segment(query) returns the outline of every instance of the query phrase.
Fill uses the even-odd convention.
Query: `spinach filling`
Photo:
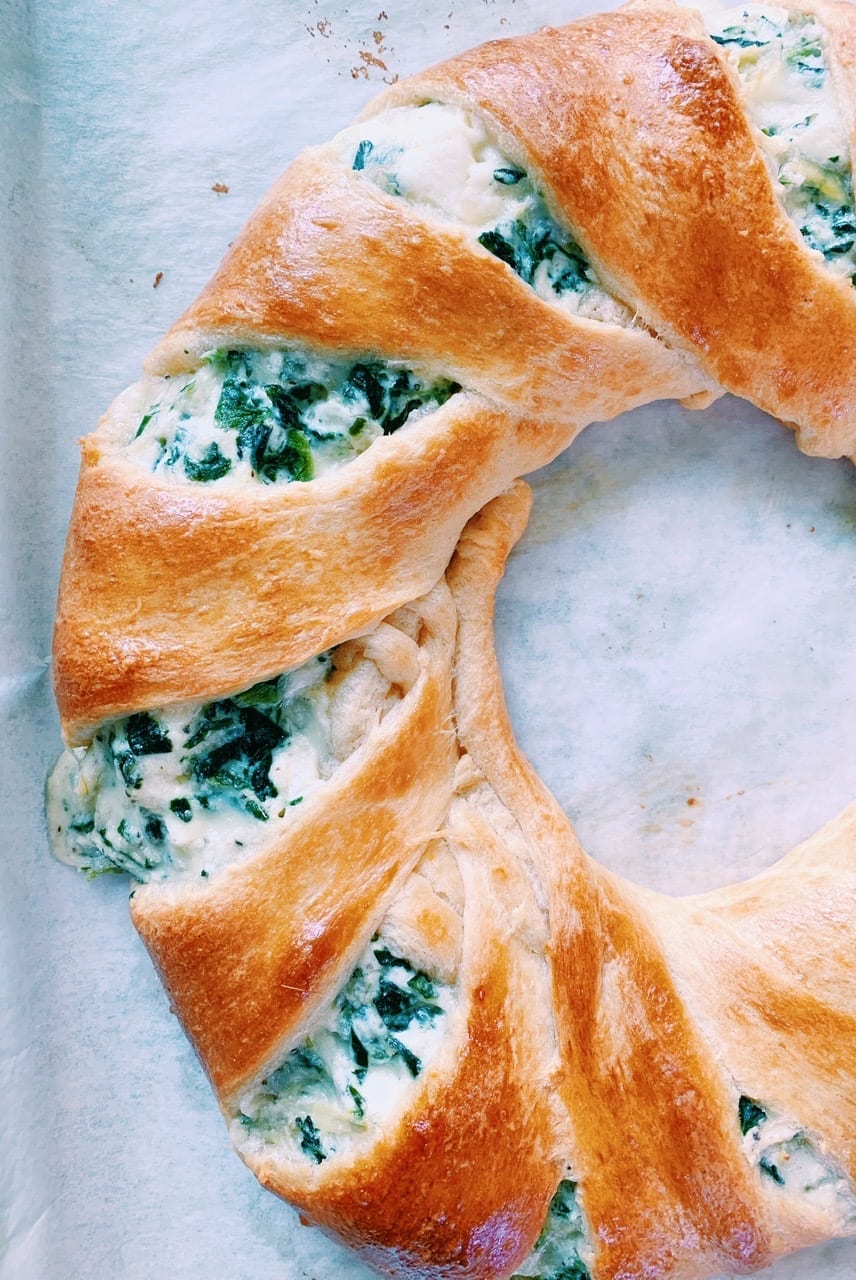
[[[591,287],[594,280],[589,263],[576,242],[537,204],[515,221],[480,234],[478,240],[483,247],[508,265],[530,287],[536,288],[536,274],[544,264],[543,274],[553,292],[559,296],[569,292],[580,293]]]
[[[319,761],[325,750],[317,711],[327,676],[334,670],[330,651],[291,671],[234,695],[201,705],[135,714],[103,725],[87,748],[65,753],[50,779],[48,796],[52,838],[60,856],[91,875],[126,871],[139,880],[160,879],[204,849],[212,821],[229,818],[235,846],[252,841],[260,823],[284,817],[287,809],[302,800],[303,785],[318,780]],[[289,751],[288,792],[280,797],[276,775]],[[291,795],[291,779],[302,794]]]
[[[799,184],[799,197],[793,201],[802,211],[804,218],[799,227],[800,232],[811,248],[821,252],[828,262],[852,255],[856,242],[856,217],[852,179],[849,162],[842,162],[839,157],[831,157],[826,165],[813,165]],[[780,181],[788,183],[787,175],[780,173]],[[856,284],[856,272],[850,278]]]
[[[711,31],[711,39],[731,53],[745,89],[753,120],[767,141],[765,146],[781,186],[783,206],[809,247],[821,253],[834,272],[856,282],[856,218],[851,161],[846,132],[837,113],[830,86],[823,30],[813,16],[793,10],[779,21],[751,7],[742,11],[741,20]]]
[[[544,1280],[590,1280],[590,1272],[580,1254],[586,1251],[586,1223],[577,1199],[577,1184],[570,1180],[562,1180],[549,1206],[545,1223],[532,1252],[510,1280]]]
[[[767,1118],[767,1113],[761,1106],[751,1099],[744,1095],[739,1098],[739,1119],[741,1132],[744,1136],[760,1126]]]
[[[524,170],[503,159],[492,170],[492,180],[497,190],[507,189],[509,215],[491,228],[483,231],[477,237],[479,244],[506,264],[532,288],[559,296],[571,293],[579,294],[600,288],[597,278],[582,250],[570,234],[550,216],[543,197]],[[368,173],[376,183],[391,195],[406,196],[395,169],[395,160],[402,148],[380,148],[369,138],[360,139],[353,156],[352,169]]]
[[[264,484],[307,482],[362,453],[377,437],[397,432],[415,412],[439,407],[461,388],[449,379],[426,380],[411,370],[368,359],[356,361],[330,360],[290,351],[227,350],[211,353],[196,374],[181,381],[171,401],[166,397],[143,414],[132,445],[154,471],[163,470],[199,483],[213,482],[229,474],[245,474]]]
[[[768,1119],[766,1110],[753,1100],[744,1095],[740,1097],[738,1107],[741,1132],[744,1136],[751,1135],[756,1142],[761,1140],[761,1128]],[[785,1180],[774,1158],[764,1153],[759,1159],[758,1166],[763,1173],[778,1185],[785,1186]]]
[[[856,1219],[856,1197],[849,1181],[841,1169],[817,1147],[808,1133],[794,1122],[771,1114],[769,1110],[744,1094],[738,1102],[738,1115],[741,1132],[744,1138],[744,1150],[753,1165],[757,1166],[763,1176],[780,1188],[812,1198],[837,1212],[844,1212],[849,1219]]]
[[[195,798],[206,809],[219,800],[227,800],[260,821],[268,821],[269,815],[262,805],[263,801],[276,797],[277,790],[270,776],[274,752],[288,740],[290,730],[284,727],[277,680],[252,687],[247,693],[204,705],[188,726],[189,734],[185,742],[182,761],[194,783]]]
[[[334,1153],[342,1140],[366,1130],[377,1112],[408,1082],[422,1073],[425,1052],[431,1050],[430,1037],[446,1013],[449,989],[392,951],[377,935],[335,1000],[326,1020],[245,1098],[236,1117],[244,1134],[255,1134],[268,1144],[286,1141],[312,1162],[321,1163]]]

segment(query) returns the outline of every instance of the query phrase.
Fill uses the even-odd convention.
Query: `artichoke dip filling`
[[[414,967],[408,959],[393,952],[381,934],[375,936],[321,1022],[274,1070],[241,1098],[231,1126],[232,1138],[241,1152],[256,1151],[273,1144],[283,1147],[295,1158],[319,1164],[382,1121],[394,1109],[413,1080],[420,1075],[438,1051],[454,989]]]
[[[845,1173],[819,1150],[810,1137],[795,1121],[776,1115],[749,1097],[743,1095],[739,1100],[739,1119],[744,1153],[752,1166],[757,1168],[762,1176],[785,1192],[796,1193],[814,1202],[818,1207],[847,1221],[856,1220],[856,1194]]]
[[[589,1280],[590,1272],[584,1258],[591,1260],[591,1249],[587,1242],[587,1229],[585,1220],[577,1198],[577,1184],[569,1180],[562,1180],[549,1206],[545,1224],[529,1257],[518,1268],[510,1280],[526,1277],[541,1280]]]
[[[180,872],[205,876],[249,852],[266,835],[269,824],[284,820],[336,767],[330,753],[327,679],[333,673],[333,651],[317,656],[300,667],[233,696],[205,704],[189,703],[151,712],[141,712],[103,724],[87,747],[64,751],[48,781],[47,814],[54,855],[91,875],[125,871],[139,881],[163,880]]]
[[[713,40],[727,52],[741,80],[751,120],[760,131],[768,161],[779,185],[779,194],[785,210],[809,246],[822,254],[829,269],[853,282],[856,275],[856,224],[850,151],[847,130],[837,107],[827,59],[825,32],[813,16],[797,11],[754,5],[707,14],[708,29]]]
[[[228,477],[267,484],[310,481],[351,461],[381,436],[393,434],[413,418],[420,417],[444,404],[461,387],[448,379],[425,380],[410,369],[378,361],[331,360],[298,350],[229,350],[210,353],[193,373],[150,380],[145,387],[148,403],[124,452],[148,470],[187,481],[210,483]]]
[[[464,227],[484,248],[504,262],[542,298],[581,316],[626,326],[633,323],[632,312],[606,292],[585,255],[569,231],[553,219],[543,196],[526,171],[503,154],[478,117],[454,106],[433,102],[418,106],[394,108],[340,134],[335,142],[343,161],[387,193],[428,207]]]

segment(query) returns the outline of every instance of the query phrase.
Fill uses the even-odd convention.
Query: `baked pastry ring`
[[[186,697],[205,698],[295,665],[427,591],[441,574],[465,520],[514,478],[547,462],[586,424],[656,398],[673,396],[703,403],[724,386],[795,425],[801,448],[832,457],[856,453],[856,293],[829,265],[850,268],[839,231],[826,260],[802,237],[780,201],[733,68],[696,13],[652,3],[520,39],[494,43],[393,87],[372,105],[356,135],[304,153],[272,189],[205,290],[146,361],[152,381],[124,393],[86,442],[57,612],[55,679],[66,735],[81,743],[104,718]],[[188,377],[210,351],[294,348],[398,362],[463,389],[404,432],[391,433],[349,464],[305,484],[239,486],[231,474],[206,484],[175,483],[175,472],[140,465],[126,447],[168,378]],[[544,274],[564,268],[541,295],[508,265],[516,252],[499,231],[474,230],[416,193],[403,199],[360,149],[380,120],[427,102],[480,121],[479,147],[501,156],[495,171],[524,181],[544,204],[539,223],[529,202],[527,234],[551,221]],[[825,34],[824,85],[853,86],[852,5],[817,3]],[[575,287],[558,294],[567,264],[620,310],[604,321],[558,304],[577,297]],[[837,130],[853,141],[852,94],[838,94]],[[828,182],[843,190],[850,181],[846,142]],[[846,218],[846,193],[826,219]]]
[[[390,1276],[685,1276],[762,1267],[790,1248],[855,1229],[852,935],[856,814],[853,808],[761,878],[699,899],[671,900],[626,885],[585,858],[569,825],[515,748],[504,711],[490,633],[493,592],[528,505],[525,487],[508,483],[564,449],[585,424],[664,395],[700,404],[728,388],[794,425],[801,448],[830,456],[856,454],[856,297],[846,276],[849,145],[832,161],[813,215],[798,229],[808,177],[784,204],[728,46],[783,60],[797,50],[814,93],[837,87],[833,126],[852,143],[853,12],[849,5],[810,4],[773,39],[708,33],[697,13],[648,3],[475,51],[391,89],[341,138],[300,158],[273,189],[201,296],[148,359],[148,380],[119,397],[85,447],[56,618],[55,681],[65,732],[73,746],[52,787],[51,832],[92,873],[118,865],[149,881],[132,892],[132,915],[216,1090],[239,1151],[261,1180]],[[469,139],[468,209],[450,211],[403,144],[418,114],[430,167],[432,131]],[[773,953],[758,925],[785,918],[791,938]],[[503,208],[494,226],[476,215]]]

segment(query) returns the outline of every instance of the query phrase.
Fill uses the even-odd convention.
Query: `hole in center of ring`
[[[497,648],[511,720],[520,746],[573,822],[586,850],[606,867],[638,883],[672,894],[699,892],[757,874],[856,799],[856,609],[856,471],[850,462],[812,459],[798,453],[790,433],[752,407],[727,397],[700,414],[657,404],[586,431],[556,463],[531,477],[535,500],[529,527],[510,560],[497,599]]]

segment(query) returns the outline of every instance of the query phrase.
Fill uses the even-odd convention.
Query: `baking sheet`
[[[77,471],[77,439],[136,372],[147,349],[196,292],[271,180],[299,148],[341,128],[382,83],[479,41],[567,20],[593,6],[537,0],[380,0],[333,6],[324,0],[125,4],[10,0],[0,10],[0,286],[3,454],[0,655],[5,852],[0,878],[0,1280],[265,1280],[360,1280],[370,1274],[261,1189],[230,1150],[218,1109],[127,918],[127,888],[115,877],[89,883],[48,857],[41,809],[43,778],[60,746],[48,671],[51,620],[63,540]],[[802,459],[787,432],[748,407],[726,399],[702,415],[658,405],[585,433],[569,454],[535,479],[536,511],[499,594],[498,642],[512,716],[523,746],[576,823],[588,850],[613,869],[670,893],[689,892],[745,876],[768,864],[856,796],[854,557],[856,490],[850,464]],[[770,1273],[779,1280],[842,1280],[855,1274],[853,1245],[836,1244],[785,1260]]]

